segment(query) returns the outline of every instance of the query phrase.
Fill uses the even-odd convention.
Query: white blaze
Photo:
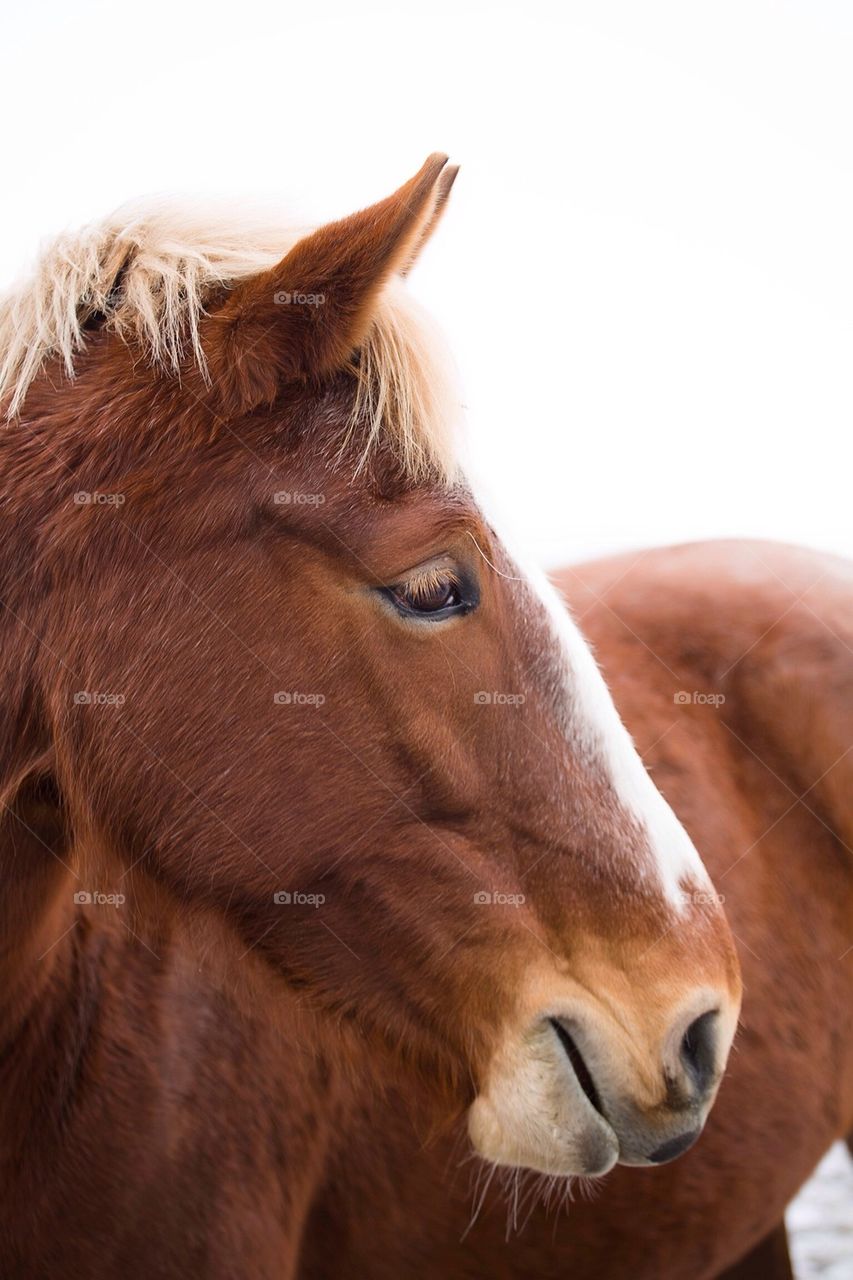
[[[569,613],[568,607],[543,570],[521,555],[504,535],[504,527],[511,527],[511,520],[494,521],[491,494],[486,503],[480,504],[528,585],[545,607],[564,661],[566,689],[573,714],[570,730],[573,748],[584,753],[604,771],[622,808],[634,819],[645,836],[653,869],[657,870],[664,893],[676,911],[687,907],[682,884],[687,879],[710,890],[710,879],[693,842],[648,773],[628,731],[621,720],[603,676],[589,646]]]
[[[710,888],[710,880],[693,842],[648,773],[630,735],[621,720],[602,674],[589,647],[556,589],[541,569],[525,567],[525,576],[546,608],[565,658],[566,674],[577,719],[574,730],[584,738],[583,747],[601,764],[621,804],[645,833],[651,856],[659,874],[665,893],[674,906],[683,907],[685,903],[682,882],[688,878]]]

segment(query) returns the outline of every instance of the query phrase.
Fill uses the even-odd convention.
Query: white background
[[[512,505],[535,553],[548,564],[612,549],[715,535],[769,535],[853,554],[849,496],[853,402],[853,6],[827,0],[719,3],[473,3],[469,0],[288,5],[247,0],[202,4],[43,2],[7,17],[1,86],[7,197],[0,215],[0,283],[16,275],[45,234],[103,214],[129,197],[161,191],[284,197],[298,220],[337,217],[390,192],[438,148],[463,164],[448,216],[411,283],[448,330],[463,376],[475,449],[492,488]]]
[[[248,0],[200,4],[40,0],[6,16],[0,97],[6,198],[0,210],[0,283],[15,277],[47,234],[103,214],[128,198],[157,191],[282,199],[298,221],[338,217],[387,194],[415,171],[429,151],[443,149],[463,165],[448,216],[411,282],[448,330],[466,386],[473,446],[491,489],[503,496],[536,553],[548,564],[616,549],[708,536],[765,535],[853,554],[850,502],[853,377],[853,5],[830,0],[517,3],[423,0],[417,5],[364,0],[300,6]],[[850,1275],[852,1195],[847,1157],[837,1152],[792,1213],[799,1274]]]

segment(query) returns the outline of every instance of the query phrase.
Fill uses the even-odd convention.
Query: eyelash
[[[448,566],[431,566],[384,590],[385,594],[402,615],[426,621],[441,621],[470,612],[478,602],[476,587],[455,568]],[[431,597],[435,599],[435,607],[430,607]]]
[[[437,566],[429,569],[422,574],[405,582],[404,587],[409,595],[415,600],[428,600],[431,594],[443,591],[447,594],[460,593],[461,584],[457,575],[451,571],[441,570]]]

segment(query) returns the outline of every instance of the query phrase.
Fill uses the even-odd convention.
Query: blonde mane
[[[152,363],[175,373],[188,355],[206,372],[199,327],[210,294],[275,265],[310,229],[285,228],[258,219],[161,202],[123,206],[104,221],[56,238],[42,251],[32,275],[0,299],[0,401],[6,402],[9,419],[22,413],[28,389],[48,359],[58,358],[72,379],[76,357],[85,347],[85,323],[96,314],[126,342],[139,344]],[[370,332],[361,349],[356,400],[348,434],[368,420],[368,447],[385,438],[394,449],[407,474],[415,478],[429,471],[451,479],[456,473],[454,430],[461,411],[451,360],[431,321],[397,278],[383,290]]]

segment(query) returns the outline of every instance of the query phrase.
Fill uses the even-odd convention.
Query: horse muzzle
[[[676,1015],[662,1035],[616,1017],[594,1001],[582,1001],[545,1016],[495,1057],[486,1085],[469,1111],[469,1133],[477,1153],[497,1164],[531,1168],[547,1174],[597,1176],[616,1165],[651,1166],[666,1163],[687,1151],[700,1136],[720,1083],[736,1023],[737,1008],[704,991]]]

